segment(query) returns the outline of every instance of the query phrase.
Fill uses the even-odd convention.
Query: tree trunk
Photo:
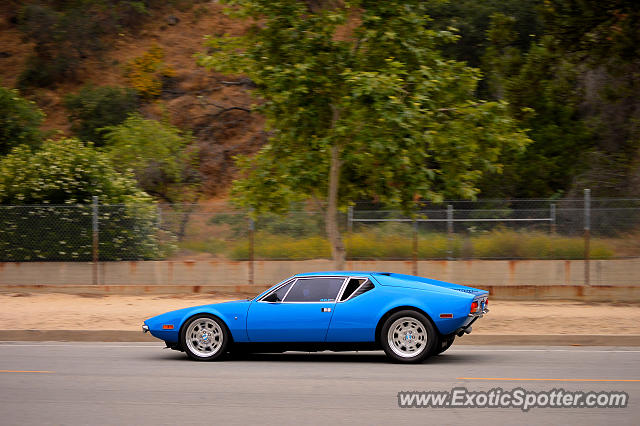
[[[338,226],[338,194],[341,162],[340,159],[340,147],[335,143],[331,148],[331,159],[329,176],[328,199],[325,222],[327,235],[332,248],[332,254],[336,270],[344,270],[345,264],[345,250],[341,235]]]

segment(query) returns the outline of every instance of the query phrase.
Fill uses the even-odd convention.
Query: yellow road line
[[[49,374],[56,373],[53,371],[40,371],[20,370],[0,370],[0,373],[36,373]]]
[[[542,378],[495,378],[473,377],[458,377],[457,380],[475,380],[498,381],[554,381],[577,382],[640,382],[640,379],[564,379]]]

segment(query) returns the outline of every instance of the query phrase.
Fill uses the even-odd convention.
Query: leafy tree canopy
[[[132,171],[142,188],[149,193],[173,202],[187,201],[184,196],[195,189],[198,183],[197,168],[197,158],[194,152],[187,150],[192,141],[191,134],[183,132],[179,129],[167,123],[144,118],[138,114],[131,114],[121,125],[108,127],[103,129],[106,143],[105,151],[118,171],[125,172]]]
[[[42,135],[39,128],[45,116],[43,112],[38,108],[34,102],[22,98],[17,90],[0,87],[0,156],[6,154],[14,147],[23,144],[30,146],[37,146],[41,141]]]
[[[640,55],[640,9],[636,0],[547,0],[542,3],[542,14],[547,24],[547,33],[554,36],[562,45],[567,52],[579,54],[580,59],[589,59],[596,62],[636,61]]]
[[[360,26],[347,37],[336,37],[336,30],[345,23],[346,9],[326,10],[312,15],[303,3],[293,0],[265,1],[229,0],[237,15],[261,20],[243,37],[209,38],[209,44],[215,52],[200,58],[202,65],[221,70],[247,74],[257,85],[256,94],[265,100],[261,107],[273,136],[255,160],[242,160],[248,179],[238,181],[236,193],[250,194],[245,203],[271,210],[271,204],[287,207],[282,198],[286,194],[312,195],[320,199],[326,198],[332,146],[337,147],[343,168],[340,197],[343,204],[366,196],[410,209],[417,198],[440,199],[445,195],[470,197],[476,193],[475,183],[485,170],[498,170],[503,166],[496,162],[499,153],[506,149],[521,149],[528,139],[516,128],[503,103],[478,101],[472,98],[480,73],[460,62],[444,60],[438,52],[439,45],[456,39],[450,32],[430,30],[430,21],[421,2],[359,2],[363,9]]]
[[[268,143],[255,158],[239,161],[246,176],[235,183],[234,192],[242,204],[263,211],[287,208],[289,201],[310,197],[327,204],[327,231],[334,247],[334,257],[338,263],[341,243],[336,224],[336,208],[359,199],[374,199],[391,206],[412,210],[419,199],[438,201],[447,196],[473,197],[477,192],[476,184],[484,172],[502,170],[498,158],[504,150],[521,150],[529,141],[510,117],[505,103],[480,101],[473,97],[481,73],[460,62],[444,59],[438,49],[457,38],[450,32],[434,30],[422,1],[364,1],[349,3],[344,8],[326,9],[312,14],[303,2],[293,0],[229,0],[234,15],[254,20],[252,28],[242,37],[210,37],[208,43],[212,54],[200,56],[200,64],[221,71],[246,74],[256,83],[255,94],[265,101],[260,106],[272,135]],[[350,10],[358,14],[356,28],[350,32],[345,24]]]
[[[434,28],[441,30],[453,28],[460,37],[454,42],[442,47],[444,55],[457,60],[465,61],[472,66],[480,66],[486,49],[490,44],[486,33],[490,30],[491,16],[499,13],[513,20],[513,32],[510,36],[510,44],[521,50],[527,50],[530,44],[536,40],[543,32],[543,22],[540,12],[541,0],[425,0],[427,12],[433,20]]]

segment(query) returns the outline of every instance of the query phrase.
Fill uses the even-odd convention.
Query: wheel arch
[[[196,312],[192,312],[183,319],[178,333],[178,345],[182,348],[182,337],[184,329],[191,319],[199,316],[206,315],[214,318],[219,321],[225,329],[229,338],[229,344],[233,344],[234,340],[233,335],[230,330],[226,322],[221,316],[215,313],[205,310]]]
[[[402,305],[393,308],[384,313],[379,320],[376,326],[375,333],[375,338],[376,344],[380,345],[380,332],[384,324],[389,317],[397,312],[406,310],[413,311],[417,312],[425,316],[431,323],[439,338],[441,337],[441,333],[430,315],[422,309],[415,306],[409,305]]]

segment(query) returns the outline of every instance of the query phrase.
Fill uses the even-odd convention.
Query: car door
[[[334,314],[326,338],[326,342],[368,342],[375,341],[375,331],[381,306],[386,302],[384,298],[376,297],[375,286],[368,277],[351,277],[345,285],[342,293],[334,308]]]
[[[250,342],[324,342],[333,313],[337,296],[345,280],[345,277],[301,277],[287,283],[264,296],[259,300],[253,302],[249,308],[247,319],[247,331]]]

